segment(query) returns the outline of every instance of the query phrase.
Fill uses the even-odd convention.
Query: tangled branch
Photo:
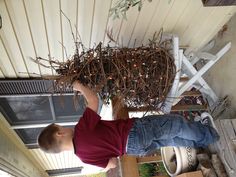
[[[105,103],[109,103],[109,100],[116,96],[122,98],[125,104],[130,107],[135,107],[148,106],[152,108],[158,108],[165,98],[171,87],[176,72],[174,62],[172,56],[166,48],[160,46],[152,45],[148,47],[127,48],[109,47],[102,47],[102,42],[94,48],[86,51],[84,49],[80,54],[76,52],[73,57],[65,62],[53,61],[48,61],[51,68],[55,70],[58,75],[55,78],[57,87],[61,88],[70,86],[75,80],[79,80],[83,84],[88,86],[100,94]],[[37,63],[41,64],[45,67],[40,61],[45,59],[38,57],[36,60]]]

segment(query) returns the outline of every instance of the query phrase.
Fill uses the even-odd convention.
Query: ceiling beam
[[[82,170],[83,167],[76,167],[72,168],[66,168],[62,169],[46,170],[46,172],[47,172],[49,176],[56,176],[67,175],[80,174]]]
[[[13,125],[12,124],[11,129],[25,129],[36,128],[40,128],[45,127],[51,124],[51,123],[55,123],[61,126],[73,126],[77,124],[79,122],[77,121],[73,121],[69,122],[52,122],[48,123],[50,122],[45,123],[29,124],[17,125]],[[78,117],[80,117],[79,115]]]

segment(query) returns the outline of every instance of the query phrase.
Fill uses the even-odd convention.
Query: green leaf
[[[143,6],[142,1],[139,2],[138,11],[141,11],[142,6],[142,4]]]
[[[121,15],[125,19],[127,19],[126,14],[127,12],[131,7],[138,6],[138,11],[140,11],[142,9],[143,5],[143,0],[120,0],[116,1],[115,5],[110,9],[109,13],[109,17],[112,16],[113,16],[113,19],[117,18]],[[147,0],[150,2],[152,2],[152,0]],[[120,14],[120,15],[117,15],[117,13]]]
[[[132,3],[132,7],[138,4],[139,3],[141,2],[139,1],[135,2],[133,5]]]

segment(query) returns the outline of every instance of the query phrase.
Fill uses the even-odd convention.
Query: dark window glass
[[[55,96],[52,98],[53,100],[54,109],[56,118],[59,120],[60,119],[67,119],[67,117],[71,117],[71,119],[78,119],[80,115],[82,115],[85,108],[83,96],[79,96],[75,98],[72,95],[68,96]]]
[[[34,128],[30,129],[20,129],[16,130],[16,132],[20,137],[25,144],[30,144],[37,143],[37,138],[39,134],[43,129],[44,128]]]
[[[38,122],[44,120],[52,120],[52,113],[50,107],[49,100],[47,96],[39,96],[37,97],[15,97],[1,98],[0,100],[1,102],[1,106],[4,111],[8,116],[8,117],[10,124],[15,124],[25,122],[30,122],[34,121]]]

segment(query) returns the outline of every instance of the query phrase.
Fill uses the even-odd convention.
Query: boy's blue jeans
[[[150,116],[147,116],[143,118],[136,119],[133,126],[130,131],[128,138],[126,147],[127,151],[127,154],[132,155],[147,155],[152,153],[156,150],[162,147],[167,146],[180,146],[201,147],[205,147],[210,144],[218,140],[219,136],[215,129],[209,126],[205,126],[198,122],[193,122],[187,121],[184,117],[177,115],[154,115]]]

